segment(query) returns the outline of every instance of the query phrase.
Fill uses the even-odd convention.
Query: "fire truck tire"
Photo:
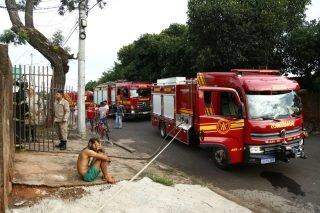
[[[212,157],[214,161],[214,164],[220,169],[226,170],[230,168],[228,153],[226,149],[222,147],[214,147],[212,153]]]
[[[166,131],[166,127],[164,123],[161,123],[159,128],[160,130],[160,134],[162,138],[165,138],[167,134]]]

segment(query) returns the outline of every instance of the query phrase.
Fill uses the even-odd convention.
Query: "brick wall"
[[[12,178],[13,166],[14,148],[13,127],[12,114],[13,110],[12,97],[12,83],[11,64],[8,55],[8,45],[0,45],[0,212],[5,212],[7,207],[8,201],[8,195],[10,194],[12,187],[11,182]]]

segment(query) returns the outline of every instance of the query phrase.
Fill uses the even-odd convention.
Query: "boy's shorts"
[[[90,182],[94,181],[99,175],[100,174],[100,170],[95,167],[96,166],[91,166],[86,173],[83,178],[85,181]]]

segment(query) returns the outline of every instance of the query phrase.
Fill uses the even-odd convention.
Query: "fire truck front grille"
[[[283,147],[282,149],[283,143],[277,143],[279,144],[262,145],[261,148],[263,151],[263,155],[272,155],[283,151]],[[299,146],[300,139],[296,139],[286,143],[285,146],[289,146],[297,149]],[[253,156],[256,154],[252,154]]]
[[[280,132],[275,132],[277,133],[251,133],[252,140],[253,139],[258,139],[256,140],[267,139],[276,139],[281,138]],[[301,127],[291,130],[286,131],[286,136],[288,137],[293,136],[299,134],[303,133],[302,132],[302,128]]]

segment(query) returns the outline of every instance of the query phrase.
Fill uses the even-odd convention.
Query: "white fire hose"
[[[180,129],[176,135],[171,139],[169,143],[160,150],[145,166],[135,175],[126,183],[129,183],[133,181],[149,166],[150,166],[153,161],[155,161],[162,152],[167,149],[168,146],[174,141],[177,136],[181,131],[183,129]],[[126,184],[121,187],[112,195],[111,196],[108,200],[109,201],[110,201],[118,194],[128,185]],[[96,211],[94,212],[96,213],[100,212],[107,204],[107,203],[102,206]],[[174,128],[176,128],[182,124],[179,124],[179,125]]]

